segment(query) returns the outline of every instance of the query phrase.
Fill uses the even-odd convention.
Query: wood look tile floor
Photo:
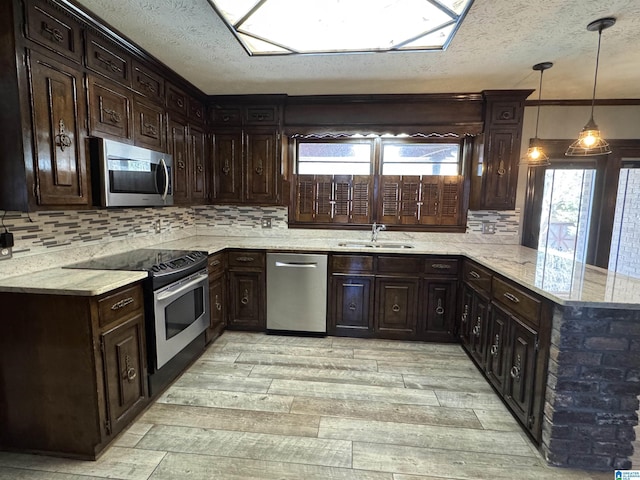
[[[418,343],[329,337],[316,338],[225,332],[97,461],[91,462],[0,452],[0,480],[32,479],[53,480],[82,480],[104,478],[139,480],[213,479],[220,480],[260,479],[271,480],[437,480],[447,479],[596,480],[613,479],[613,472],[597,473],[549,467],[459,345]]]

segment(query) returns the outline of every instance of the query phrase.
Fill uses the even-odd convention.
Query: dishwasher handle
[[[318,266],[317,262],[286,262],[276,261],[275,264],[276,267],[299,268],[317,268]]]

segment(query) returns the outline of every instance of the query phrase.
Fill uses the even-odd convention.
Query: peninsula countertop
[[[211,254],[228,248],[282,251],[344,252],[410,255],[459,255],[475,261],[560,305],[640,310],[640,280],[575,261],[570,257],[548,254],[517,245],[483,244],[409,241],[412,248],[393,248],[398,242],[380,242],[380,246],[372,247],[370,243],[321,238],[269,237],[239,237],[198,235],[163,243],[153,244],[152,248],[158,248],[205,251]],[[81,270],[65,268],[51,268],[42,271],[0,279],[0,292],[13,292],[92,296],[99,295],[145,278],[146,272],[132,271]]]

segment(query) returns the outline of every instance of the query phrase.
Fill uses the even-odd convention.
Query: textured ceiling
[[[586,30],[587,24],[603,16],[617,17],[617,24],[603,32],[597,95],[599,99],[640,98],[640,0],[476,0],[448,49],[443,52],[374,53],[370,54],[263,57],[249,57],[205,0],[75,0],[177,72],[207,94],[276,94],[303,95],[326,94],[439,93],[478,92],[487,89],[510,89],[537,88],[540,74],[530,69],[535,63],[553,61],[555,66],[544,74],[543,99],[586,99],[591,98],[598,33]]]

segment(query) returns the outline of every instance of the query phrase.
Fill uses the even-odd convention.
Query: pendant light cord
[[[593,117],[595,102],[596,91],[598,71],[599,67],[599,59],[601,43],[601,38],[603,27],[601,26],[598,31],[598,46],[597,51],[595,71],[594,80],[594,84],[592,97],[591,114],[591,121],[593,121]]]
[[[540,108],[542,84],[542,77],[545,69],[541,69],[540,72],[539,93],[538,99],[537,114],[536,122],[535,135],[536,140],[538,137],[538,129],[540,112]]]

